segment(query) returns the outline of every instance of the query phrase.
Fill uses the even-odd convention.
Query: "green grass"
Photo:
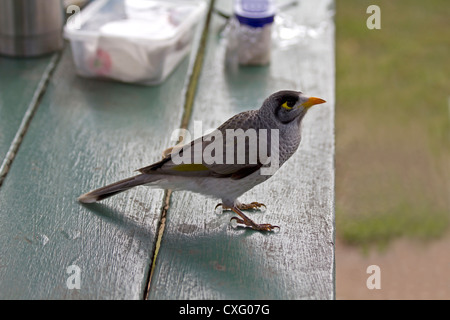
[[[366,250],[373,246],[384,249],[392,239],[400,237],[409,237],[428,241],[442,235],[446,230],[449,222],[448,215],[443,212],[429,216],[429,207],[419,208],[413,207],[409,204],[399,204],[396,208],[376,214],[366,215],[362,215],[354,219],[343,218],[343,214],[338,214],[338,224],[341,229],[340,235],[347,243],[360,246]]]
[[[450,159],[449,121],[450,95],[450,7],[446,0],[422,1],[369,1],[337,0],[336,29],[337,82],[336,87],[337,102],[336,107],[336,221],[338,236],[349,243],[365,245],[386,245],[390,240],[400,237],[428,239],[441,236],[448,230],[450,211],[449,203]],[[381,30],[370,30],[365,26],[368,15],[365,8],[375,3],[381,8]]]

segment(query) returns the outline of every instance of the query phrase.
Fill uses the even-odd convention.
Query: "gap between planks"
[[[51,60],[45,69],[43,74],[36,88],[18,129],[15,136],[12,141],[7,153],[0,167],[0,187],[1,187],[6,177],[17,154],[21,144],[27,132],[31,122],[38,108],[42,98],[47,88],[52,75],[62,55],[62,51],[54,54]]]
[[[192,113],[194,100],[198,85],[198,81],[203,65],[211,18],[214,7],[215,0],[210,0],[206,18],[204,24],[195,60],[191,69],[188,74],[189,74],[184,99],[183,114],[181,119],[180,128],[187,129]],[[161,243],[165,228],[166,217],[169,209],[172,192],[171,190],[165,190],[164,195],[163,205],[161,209],[160,220],[157,231],[155,245],[153,251],[152,259],[143,297],[146,301],[150,292],[152,279]]]

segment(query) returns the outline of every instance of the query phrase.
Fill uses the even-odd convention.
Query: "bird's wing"
[[[236,115],[228,120],[213,132],[195,140],[181,147],[169,148],[164,152],[165,156],[162,160],[144,168],[138,170],[143,173],[161,173],[190,176],[203,176],[230,177],[234,179],[241,179],[261,168],[263,164],[259,155],[257,146],[262,142],[259,141],[258,130],[261,125],[256,111],[248,111]],[[265,139],[262,143],[266,143]]]

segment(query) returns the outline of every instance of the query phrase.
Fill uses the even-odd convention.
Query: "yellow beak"
[[[319,104],[327,102],[326,101],[322,99],[314,97],[310,97],[307,101],[302,104],[303,107],[307,109],[313,106],[314,105]]]

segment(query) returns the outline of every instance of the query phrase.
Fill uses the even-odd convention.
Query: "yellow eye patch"
[[[288,106],[287,101],[281,105],[282,107],[288,110],[291,110],[293,107]]]

